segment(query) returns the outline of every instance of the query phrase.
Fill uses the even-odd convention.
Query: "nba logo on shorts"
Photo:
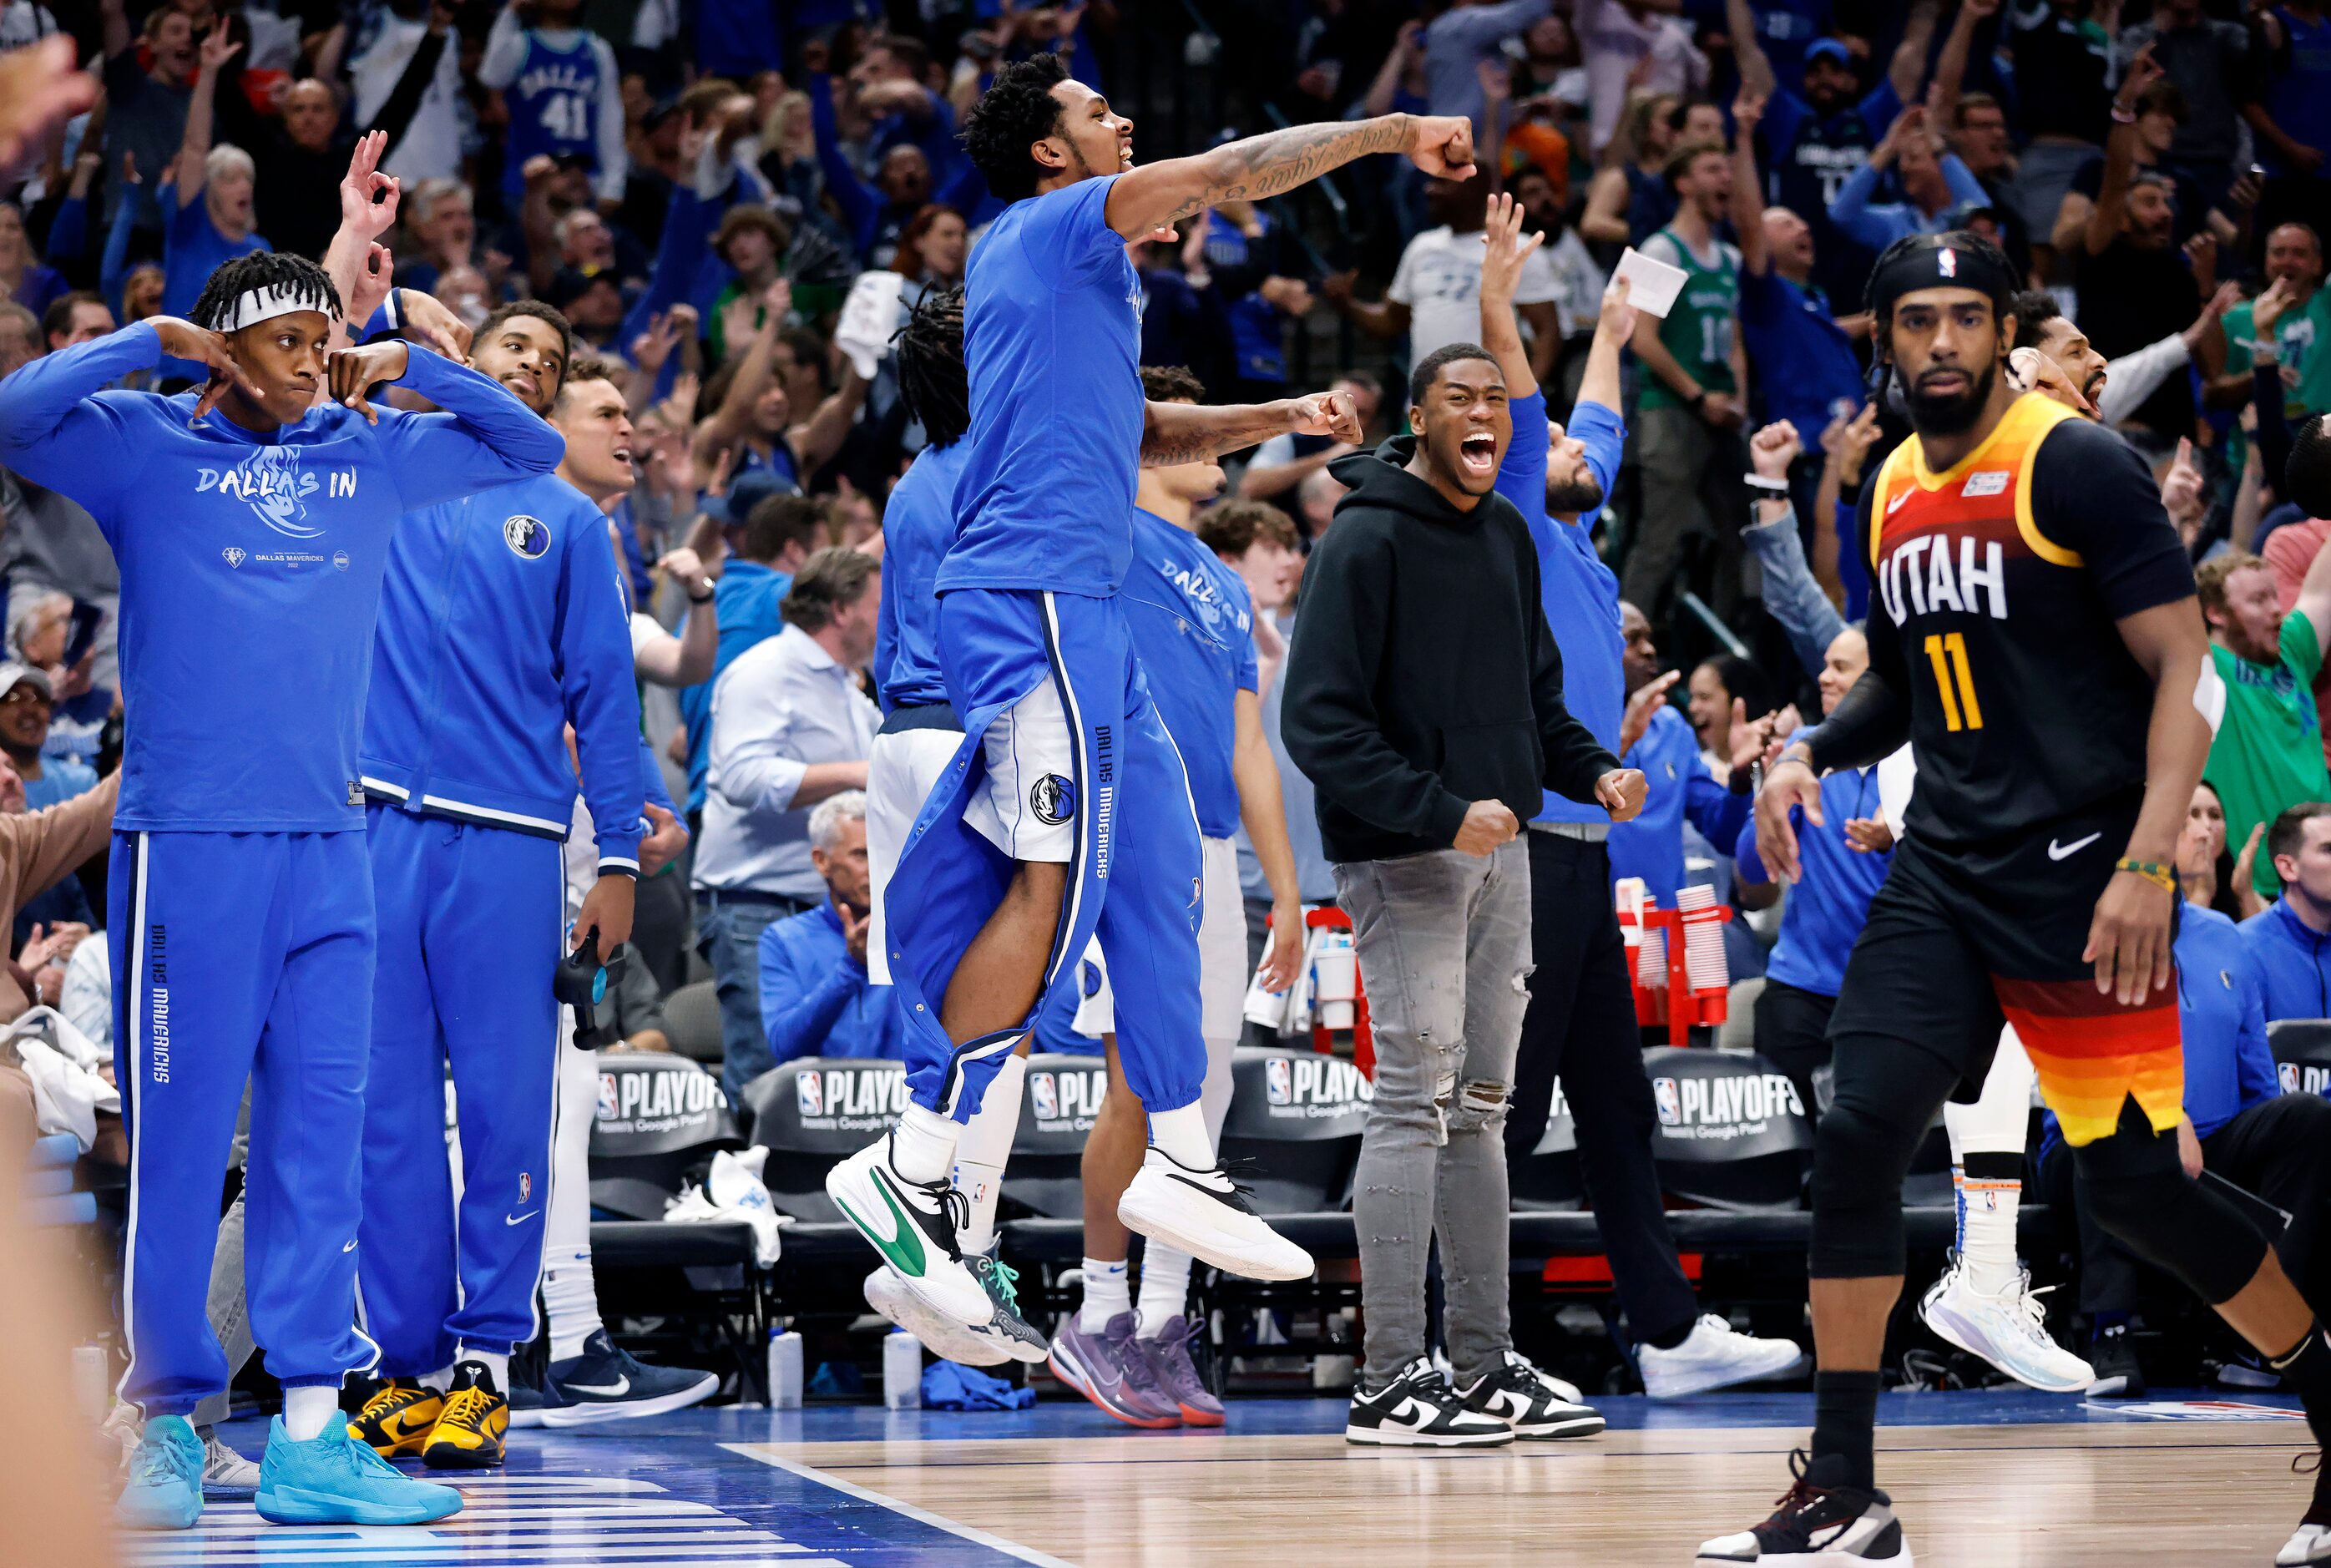
[[[530,1173],[521,1172],[519,1183],[519,1201],[521,1204],[530,1200],[531,1189]]]
[[[615,1075],[603,1072],[599,1077],[596,1117],[600,1119],[614,1119],[618,1113],[618,1088]]]
[[[798,1114],[805,1118],[822,1116],[822,1078],[815,1071],[803,1071],[795,1079]]]
[[[1671,1077],[1661,1076],[1654,1079],[1652,1084],[1658,1121],[1664,1126],[1680,1126],[1682,1121],[1677,1080]]]
[[[1029,1074],[1027,1088],[1034,1116],[1041,1121],[1055,1119],[1059,1115],[1059,1097],[1054,1075],[1049,1072]]]
[[[1267,1099],[1270,1104],[1284,1106],[1292,1103],[1291,1063],[1283,1056],[1267,1059],[1265,1065]]]

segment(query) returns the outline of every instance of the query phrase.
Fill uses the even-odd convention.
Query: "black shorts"
[[[2126,1098],[2134,1094],[2156,1128],[2174,1127],[2182,1114],[2182,1059],[2174,984],[2155,992],[2134,1008],[2098,993],[2086,950],[2096,907],[2133,830],[2142,796],[2131,791],[2042,828],[1982,846],[1938,848],[1911,833],[1899,847],[1850,959],[1829,1031],[1833,1043],[1855,1035],[1908,1041],[1952,1066],[1961,1077],[1955,1098],[1971,1102],[1981,1090],[2003,1026],[2013,1024],[2039,1078],[2041,1093],[2075,1145],[2113,1132]]]

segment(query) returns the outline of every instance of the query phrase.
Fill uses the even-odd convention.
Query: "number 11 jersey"
[[[2120,639],[2117,620],[2195,594],[2191,564],[2144,461],[2121,437],[2038,394],[2023,394],[1974,451],[1940,474],[1930,470],[1916,434],[1893,451],[1862,496],[1859,533],[1874,584],[1868,632],[1872,669],[1909,698],[1918,786],[1906,817],[1911,832],[1940,847],[1982,844],[2030,831],[2143,784],[2154,685]]]

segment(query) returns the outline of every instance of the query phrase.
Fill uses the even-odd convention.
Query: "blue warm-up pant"
[[[129,1362],[118,1392],[148,1416],[191,1413],[204,1397],[225,1391],[229,1368],[205,1310],[231,1146],[246,1079],[253,1088],[245,1188],[245,1277],[252,1326],[271,1373],[285,1386],[339,1386],[346,1373],[369,1368],[377,1349],[355,1326],[368,995],[373,983],[374,908],[363,834],[348,832],[115,832],[109,867],[108,940],[114,977],[115,1063],[131,1145],[123,1294]]]
[[[359,1253],[366,1330],[379,1344],[384,1375],[417,1377],[452,1364],[457,1345],[504,1354],[537,1333],[535,1301],[549,1193],[558,1033],[553,975],[564,952],[564,849],[553,839],[373,804],[366,834],[379,928],[362,1158],[366,1193]],[[445,1141],[444,1076],[451,1061],[463,1178],[457,1208]]]
[[[1151,698],[1118,601],[1063,594],[978,589],[948,592],[939,611],[939,659],[952,704],[966,727],[964,741],[917,818],[889,887],[887,930],[891,977],[903,994],[910,1088],[918,1104],[966,1122],[1028,1024],[956,1046],[939,1024],[940,1003],[965,950],[1000,904],[1016,862],[996,841],[1018,831],[1055,837],[1065,819],[1069,872],[1064,904],[1044,969],[1045,997],[1074,983],[1077,961],[1097,934],[1117,993],[1119,1055],[1130,1086],[1153,1113],[1197,1102],[1205,1072],[1196,930],[1202,915],[1201,844],[1183,764]],[[1013,744],[990,746],[992,727]]]

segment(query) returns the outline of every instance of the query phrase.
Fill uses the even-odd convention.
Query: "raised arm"
[[[1889,62],[1889,81],[1897,97],[1906,105],[1917,100],[1926,74],[1928,53],[1938,18],[1939,0],[1916,0],[1901,42]]]
[[[1770,99],[1776,84],[1776,77],[1757,34],[1756,21],[1748,0],[1726,0],[1727,28],[1745,96],[1753,96],[1760,101]],[[1746,142],[1750,138],[1745,129],[1740,134],[1740,140]],[[1738,199],[1738,185],[1736,181],[1735,200]]]
[[[1615,280],[1603,290],[1596,328],[1591,342],[1577,395],[1578,404],[1596,404],[1617,416],[1622,411],[1622,353],[1636,333],[1639,313],[1628,301],[1630,286],[1624,280]]]
[[[871,383],[858,374],[854,365],[845,361],[842,385],[822,402],[808,420],[785,433],[800,474],[805,479],[824,465],[840,449],[863,403]]]
[[[1472,124],[1465,119],[1394,114],[1356,122],[1336,121],[1295,127],[1232,142],[1203,154],[1139,166],[1116,178],[1107,199],[1106,220],[1110,229],[1127,239],[1143,236],[1228,199],[1262,200],[1299,186],[1364,156],[1390,152],[1405,155],[1427,174],[1461,179],[1470,176],[1473,166]]]
[[[198,70],[191,90],[181,143],[170,176],[176,185],[178,206],[183,209],[202,195],[206,178],[206,161],[212,147],[216,87],[220,71],[243,47],[228,39],[228,23],[222,17],[200,43]]]
[[[527,55],[526,30],[519,14],[519,0],[512,0],[499,13],[490,27],[477,74],[480,84],[497,90],[505,90],[515,81]]]
[[[759,302],[763,317],[745,352],[745,356],[720,405],[698,427],[694,446],[698,489],[706,489],[718,459],[743,438],[753,407],[771,383],[775,347],[783,319],[790,308],[790,287],[782,278],[772,284]]]
[[[831,77],[820,71],[809,75],[806,90],[810,102],[816,157],[827,188],[840,208],[854,243],[859,234],[871,224],[883,203],[880,193],[864,179],[840,149],[840,134],[832,101]]]
[[[1139,463],[1145,467],[1173,466],[1240,451],[1281,433],[1321,435],[1356,444],[1362,432],[1353,403],[1347,392],[1336,391],[1253,405],[1218,406],[1146,403]]]
[[[1421,51],[1423,23],[1416,18],[1402,23],[1394,42],[1362,100],[1362,108],[1367,117],[1382,117],[1390,112],[1406,68]]]
[[[1488,208],[1479,290],[1480,344],[1494,358],[1505,381],[1509,402],[1536,394],[1539,385],[1520,335],[1513,301],[1527,259],[1543,246],[1544,233],[1522,233],[1523,212],[1509,195],[1501,193],[1490,198]]]
[[[1731,213],[1745,271],[1761,278],[1767,273],[1771,260],[1763,225],[1765,202],[1763,186],[1754,151],[1755,133],[1763,115],[1767,99],[1745,88],[1733,103],[1735,128]],[[1731,1],[1745,10],[1745,0]]]
[[[1890,165],[1901,120],[1897,123],[1863,166],[1850,176],[1829,204],[1828,216],[1834,226],[1867,247],[1881,249],[1891,242],[1892,230],[1872,214],[1870,200],[1887,167]]]
[[[599,100],[595,119],[597,167],[594,179],[595,195],[604,207],[610,211],[623,200],[629,172],[629,158],[620,75],[613,50],[604,39],[594,37],[590,43],[599,61]]]
[[[2115,98],[2113,128],[2108,138],[2099,191],[2089,210],[2080,236],[2086,253],[2096,256],[2108,248],[2116,238],[2134,169],[2136,136],[2136,106],[2145,90],[2164,74],[2148,44],[2132,62]]]
[[[350,309],[351,318],[338,331],[351,331],[366,324],[370,309],[358,316],[356,302],[384,292],[370,274],[372,252],[380,235],[395,224],[402,198],[398,181],[378,171],[378,164],[388,149],[389,138],[377,129],[358,138],[338,190],[341,221],[320,262]]]
[[[2319,646],[2331,646],[2331,547],[2317,551],[2304,577],[2292,610],[2305,616],[2313,628]]]
[[[1971,56],[1974,33],[1982,23],[2000,12],[2002,0],[1962,0],[1936,62],[1931,109],[1936,124],[1949,127]]]
[[[1623,165],[1615,163],[1596,172],[1591,184],[1586,205],[1575,227],[1584,240],[1601,244],[1626,244],[1632,237],[1627,220],[1629,189]]]

